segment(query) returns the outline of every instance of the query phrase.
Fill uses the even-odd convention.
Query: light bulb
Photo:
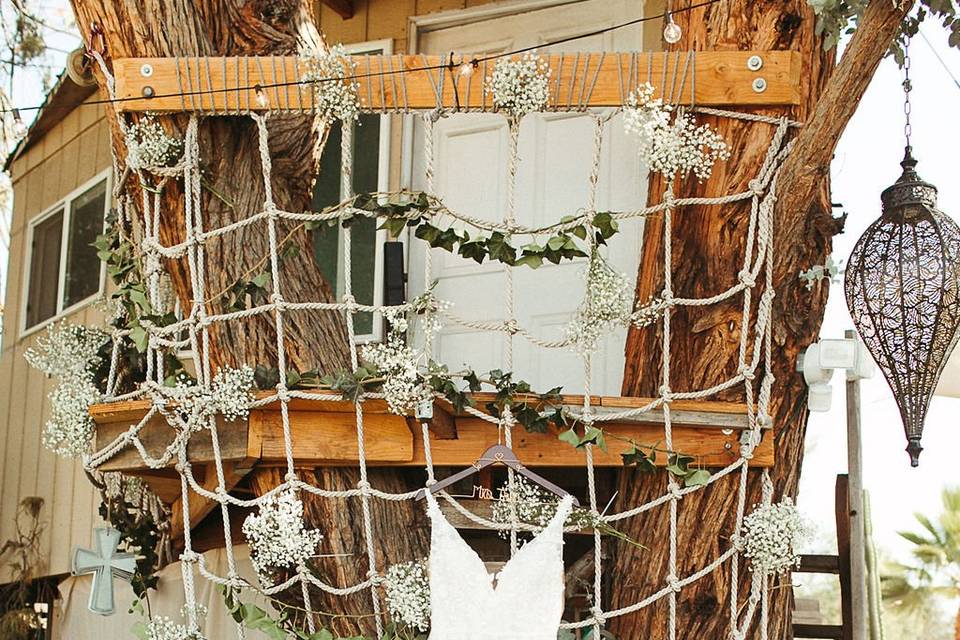
[[[14,118],[13,131],[14,138],[21,139],[26,136],[28,129],[21,117],[18,109],[13,109],[12,113]]]
[[[269,101],[267,96],[263,89],[259,84],[255,86],[256,97],[256,101],[260,108],[265,109],[269,106]]]
[[[674,22],[671,15],[668,13],[665,18],[665,23],[663,31],[663,38],[666,43],[673,44],[678,43],[682,36],[682,31],[679,25]]]

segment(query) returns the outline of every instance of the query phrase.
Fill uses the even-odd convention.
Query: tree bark
[[[168,2],[164,0],[71,0],[79,25],[97,24],[104,30],[107,60],[125,57],[225,56],[294,54],[301,44],[322,46],[308,0],[205,0],[201,2]],[[202,204],[205,229],[218,228],[259,212],[265,200],[255,124],[247,117],[219,116],[201,120],[199,135],[204,181]],[[269,120],[273,196],[278,207],[291,211],[309,210],[317,162],[314,153],[325,132],[309,115],[275,114]],[[327,583],[341,588],[366,580],[368,567],[359,500],[307,500],[307,527],[320,529],[326,537],[321,553],[337,555],[317,563],[317,575]],[[349,350],[343,318],[339,312],[288,312],[283,315],[288,367],[334,372],[349,366]],[[252,225],[205,243],[207,313],[223,312],[223,301],[210,300],[211,295],[224,290],[270,253],[264,225]],[[210,326],[212,369],[242,364],[276,366],[278,351],[273,315],[265,314]],[[422,511],[412,504],[370,500],[380,570],[385,564],[423,557],[427,542]],[[334,294],[316,266],[311,233],[301,230],[291,240],[300,251],[284,260],[281,267],[282,295],[286,301],[332,301]],[[163,244],[181,243],[186,235],[182,183],[174,181],[165,185],[160,235]],[[313,608],[352,617],[371,613],[370,592],[344,599],[312,591]],[[333,490],[357,487],[357,470],[343,469],[302,470],[303,477],[317,486]],[[194,294],[185,260],[167,260],[164,265],[184,309],[190,309]],[[405,470],[373,470],[369,480],[383,491],[400,492],[411,488]],[[372,619],[338,618],[333,626],[340,634],[372,633]],[[279,484],[283,474],[271,469],[256,469],[253,484],[261,493]],[[189,118],[183,114],[157,117],[166,130],[182,136]],[[107,106],[115,155],[124,162],[124,144],[111,106]],[[295,224],[278,222],[278,238],[284,237]],[[299,586],[283,596],[293,600],[300,598]],[[128,187],[138,189],[134,177]]]
[[[760,3],[732,0],[675,16],[685,35],[677,47],[699,49],[788,49],[800,52],[803,66],[800,105],[787,109],[762,109],[761,113],[786,116],[806,122],[778,179],[774,248],[773,387],[770,411],[776,448],[776,466],[771,471],[775,497],[797,494],[807,416],[805,384],[794,369],[798,354],[818,337],[829,287],[804,288],[796,274],[825,261],[831,250],[832,236],[842,230],[843,221],[832,219],[828,186],[829,166],[834,148],[909,7],[898,8],[885,0],[872,1],[835,74],[833,51],[824,51],[814,31],[815,18],[804,0]],[[742,263],[750,205],[743,203],[716,207],[686,207],[673,214],[673,287],[675,296],[702,297],[734,285]],[[702,390],[736,374],[740,332],[752,328],[740,326],[742,300],[738,297],[710,307],[676,308],[671,321],[671,386],[673,391]],[[650,549],[608,542],[607,610],[631,604],[662,588],[668,571],[669,512],[666,505],[624,522],[624,532]],[[681,499],[678,517],[678,578],[691,574],[727,549],[735,524],[737,481],[735,474]],[[712,178],[701,184],[689,179],[674,188],[677,196],[713,196],[742,191],[757,172],[770,139],[773,127],[733,120],[704,118],[731,144],[735,159],[716,166]],[[725,638],[729,632],[730,596],[746,599],[746,587],[731,589],[728,564],[678,594],[677,638]],[[632,328],[627,339],[623,395],[658,395],[661,378],[662,324],[643,329]],[[646,226],[636,299],[644,302],[663,288],[663,218],[651,218]],[[611,620],[608,627],[620,638],[667,638],[668,622],[667,598],[639,612]],[[620,475],[618,498],[621,509],[643,503],[665,492],[666,476],[641,476],[625,469]],[[793,597],[786,578],[771,590],[770,638],[792,638],[790,609]],[[760,473],[751,471],[748,480],[747,509],[761,500]],[[650,181],[649,202],[659,202],[665,183],[655,177]],[[742,391],[735,388],[719,396],[723,400],[743,401]]]

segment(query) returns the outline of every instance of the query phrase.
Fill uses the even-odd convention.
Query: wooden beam
[[[554,54],[545,56],[551,71],[547,110],[573,111],[588,107],[616,107],[623,104],[628,93],[640,83],[648,81],[655,87],[655,96],[677,103],[723,106],[793,105],[799,102],[801,62],[797,51],[703,51],[690,58],[687,52]],[[178,112],[186,111],[223,112],[280,110],[310,111],[316,102],[312,84],[308,80],[307,60],[296,57],[259,57],[124,58],[113,60],[119,110],[129,111]],[[454,54],[455,68],[448,68],[450,56],[400,55],[355,56],[354,79],[364,111],[435,109],[438,99],[435,87],[442,87],[441,103],[446,109],[493,110],[492,96],[483,81],[495,69],[493,59],[479,63],[475,73],[466,77],[455,66],[472,57]],[[759,69],[747,62],[755,55],[763,62]],[[266,104],[260,104],[255,87],[259,87]]]
[[[295,462],[299,466],[353,466],[359,462],[354,405],[349,401],[296,399],[289,403],[287,412]],[[677,401],[671,407],[674,449],[694,457],[705,467],[723,467],[735,461],[740,451],[740,433],[748,426],[745,405],[710,401]],[[280,403],[271,403],[251,411],[248,420],[217,424],[222,459],[248,469],[255,461],[260,465],[284,465],[287,460]],[[426,459],[419,425],[403,416],[392,414],[382,400],[363,402],[366,462],[371,466],[398,466],[423,467]],[[471,415],[456,415],[443,400],[435,402],[435,416],[430,430],[433,461],[437,466],[469,466],[495,438],[495,425]],[[594,459],[598,466],[621,467],[621,454],[630,449],[629,441],[651,445],[663,441],[663,416],[661,411],[649,411],[626,420],[604,422],[608,451],[595,450]],[[528,433],[518,427],[514,433],[514,447],[524,463],[533,466],[579,467],[584,465],[584,453],[559,440],[556,433]],[[97,423],[97,447],[103,447],[142,418],[150,408],[148,400],[92,406],[91,413]],[[139,436],[148,452],[156,457],[172,442],[176,432],[159,415],[143,427]],[[102,465],[101,470],[135,472],[146,469],[138,451],[130,445]],[[592,404],[599,415],[648,405],[650,398],[593,397]],[[188,447],[188,458],[198,466],[215,461],[209,431],[195,433]],[[773,439],[767,434],[756,449],[751,465],[768,468],[773,462]],[[477,406],[481,408],[495,396],[482,393],[472,395]],[[572,395],[561,398],[567,406],[582,406],[583,397]],[[666,455],[659,455],[657,464],[666,465]]]
[[[321,0],[322,4],[327,6],[343,19],[346,20],[352,18],[354,14],[354,8],[352,0]]]

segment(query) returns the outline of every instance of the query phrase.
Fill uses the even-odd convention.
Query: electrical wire
[[[371,72],[341,77],[336,77],[268,83],[231,87],[230,91],[249,90],[264,90],[277,87],[312,85],[327,82],[341,82],[347,80],[355,80],[450,68],[451,63],[442,63],[394,70]],[[553,46],[591,37],[649,21],[666,18],[666,13],[642,17],[582,34],[566,37],[536,45],[491,55],[475,57],[465,62],[475,65],[484,62],[526,53],[534,50]],[[56,106],[57,109],[71,110],[80,106],[99,105],[146,100],[142,95],[116,98],[105,98]],[[182,92],[157,94],[148,99],[197,96],[223,93],[223,87]],[[674,15],[714,4],[722,0],[705,0],[671,12]],[[0,114],[6,113],[32,111],[44,109],[44,104],[29,106],[0,109]]]
[[[942,67],[952,80],[956,87],[960,90],[960,82],[957,77],[949,67],[923,31],[919,29],[919,33],[930,49]]]

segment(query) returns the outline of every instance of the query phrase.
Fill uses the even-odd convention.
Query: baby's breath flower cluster
[[[311,51],[300,54],[307,60],[306,80],[314,82],[316,108],[320,116],[327,121],[340,120],[346,122],[352,122],[358,118],[360,109],[359,85],[355,80],[349,79],[353,74],[354,67],[343,45],[338,44],[321,52]]]
[[[782,502],[757,506],[743,521],[743,536],[744,554],[751,560],[751,570],[765,575],[784,574],[799,563],[798,546],[811,536],[811,526],[798,510],[791,498],[787,497]]]
[[[661,174],[670,181],[678,174],[683,177],[692,172],[701,182],[708,179],[716,162],[730,158],[730,151],[724,139],[707,125],[697,125],[692,115],[679,110],[674,114],[672,105],[666,105],[659,99],[653,100],[654,87],[645,82],[629,95],[624,110],[625,129],[639,138],[641,157],[650,170]]]
[[[613,327],[624,324],[630,316],[632,297],[628,276],[617,272],[600,256],[595,253],[585,274],[586,288],[584,298],[571,321],[566,328],[566,333],[576,351],[582,355],[586,355],[595,351],[602,336]]]
[[[390,329],[386,342],[382,343],[364,345],[361,349],[361,356],[365,363],[369,363],[383,376],[382,391],[391,411],[402,415],[415,410],[420,402],[432,399],[433,393],[420,369],[426,357],[423,352],[408,345],[406,339],[410,324],[404,309],[385,309],[383,313],[390,324]],[[433,335],[440,329],[440,322],[435,312],[425,316],[423,330],[425,335]],[[431,298],[432,309],[436,311],[444,306],[440,301],[436,301]]]
[[[316,554],[317,548],[323,537],[319,531],[306,529],[304,525],[304,505],[293,490],[287,489],[272,495],[260,505],[258,513],[249,515],[244,522],[242,530],[250,545],[252,563],[260,576],[268,576],[281,569],[296,568]]]
[[[427,563],[425,559],[392,565],[388,568],[384,577],[385,594],[388,611],[395,622],[422,631],[426,631],[430,621],[430,592]]]
[[[539,530],[547,526],[556,513],[560,499],[555,495],[536,485],[529,482],[520,475],[514,478],[512,490],[507,482],[499,489],[499,498],[492,503],[492,521],[501,524],[509,524],[513,522],[531,525]],[[582,528],[590,528],[598,524],[590,510],[573,508],[564,525]],[[509,530],[500,530],[499,535],[504,538],[509,537]]]
[[[48,327],[46,336],[38,339],[36,345],[26,351],[25,357],[32,366],[47,374],[57,378],[58,384],[49,395],[51,406],[50,418],[45,425],[42,439],[45,446],[58,455],[72,457],[80,456],[89,450],[94,430],[94,423],[88,412],[89,406],[100,399],[100,393],[94,381],[93,371],[101,362],[100,349],[109,339],[106,333],[94,329],[62,322]]]
[[[181,374],[173,387],[166,387],[161,390],[175,406],[178,412],[186,422],[189,428],[196,430],[203,428],[207,423],[208,418],[218,413],[222,414],[226,420],[230,421],[247,418],[253,398],[251,392],[254,382],[254,369],[245,365],[238,369],[224,367],[215,374],[208,389],[195,383],[189,376]]]
[[[153,616],[142,628],[141,632],[136,634],[144,640],[205,640],[204,635],[198,630],[190,630],[188,626],[174,622],[171,618],[163,616]],[[207,613],[207,608],[200,604],[194,604],[192,607],[197,618],[203,618]],[[185,617],[191,605],[185,605],[181,611]]]
[[[631,315],[631,322],[639,328],[643,328],[652,325],[663,315],[663,311],[669,306],[662,295],[653,296],[644,304],[639,306]]]
[[[487,86],[493,97],[493,104],[496,109],[507,113],[514,118],[518,119],[529,113],[540,111],[546,106],[549,95],[549,80],[551,73],[546,60],[532,52],[528,52],[517,59],[501,58],[497,63],[492,73],[487,79]]]
[[[128,126],[125,133],[125,143],[128,151],[127,162],[131,169],[137,170],[171,166],[177,162],[183,151],[183,140],[168,135],[162,126],[152,116],[146,116],[136,123]]]

